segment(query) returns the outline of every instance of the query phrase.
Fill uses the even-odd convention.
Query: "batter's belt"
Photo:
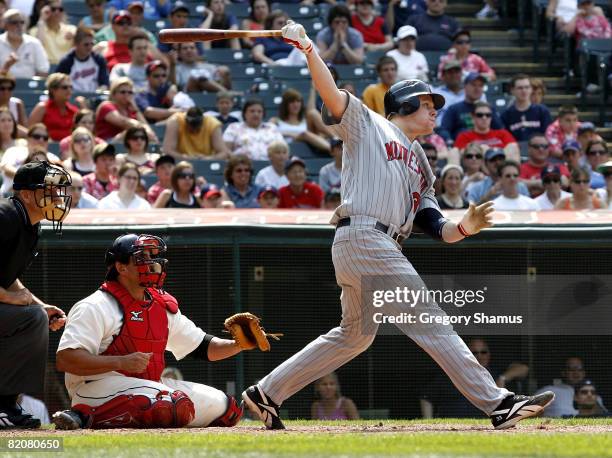
[[[389,226],[379,221],[377,221],[373,224],[373,228],[388,235],[401,245],[401,244],[407,237],[398,232],[394,232]],[[336,230],[342,227],[346,227],[351,225],[351,217],[346,217],[339,220],[336,226]]]

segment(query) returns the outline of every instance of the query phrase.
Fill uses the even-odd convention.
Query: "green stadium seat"
[[[261,66],[261,65],[256,64],[230,63],[228,66],[231,72],[232,79],[235,80],[254,80],[257,78],[265,78],[267,75],[267,68]]]
[[[385,55],[389,51],[383,51],[377,50],[379,51],[372,51],[366,52],[365,57],[365,63],[368,64],[373,65],[375,66],[378,62],[379,59]]]
[[[283,97],[279,94],[270,93],[268,94],[255,94],[252,96],[260,98],[263,101],[264,107],[268,112],[268,116],[270,116],[272,112],[276,114],[277,111]]]
[[[31,78],[17,78],[16,81],[15,92],[26,91],[26,92],[37,91],[45,91],[46,89],[45,83],[47,78],[35,77]]]
[[[224,179],[225,161],[213,160],[190,160],[190,163],[193,165],[196,176],[203,176],[207,182],[217,185],[219,187],[223,187],[224,183]]]
[[[300,20],[306,18],[320,18],[320,13],[319,9],[317,5],[306,5],[291,3],[273,3],[271,9],[272,10],[276,9],[280,9],[287,13],[291,19],[296,20],[296,23],[298,18]]]
[[[59,143],[55,142],[49,142],[47,149],[48,152],[54,154],[59,157],[61,157],[60,147]]]
[[[308,18],[300,20],[300,23],[304,26],[306,33],[310,36],[312,40],[315,40],[317,33],[323,29],[328,24],[324,20],[317,18]]]
[[[156,183],[158,180],[157,176],[153,173],[152,173],[147,174],[142,176],[142,180],[144,181],[145,189],[149,189],[152,185]]]
[[[251,63],[252,59],[251,50],[234,50],[227,48],[212,48],[204,51],[204,56],[208,62],[220,64],[237,63]]]
[[[225,12],[229,14],[233,14],[235,16],[239,19],[243,19],[249,17],[251,10],[250,6],[243,3],[229,3],[231,4],[226,4],[225,8]],[[201,4],[201,0],[198,0],[198,3]]]
[[[65,12],[71,16],[76,16],[83,17],[89,15],[89,10],[85,1],[81,0],[75,1],[68,0],[63,2],[62,4],[64,8]]]
[[[319,154],[305,142],[298,141],[294,141],[289,144],[290,150],[290,156],[297,156],[303,159],[307,159],[316,158],[320,157],[320,154]]]
[[[268,68],[268,75],[271,79],[276,80],[304,80],[305,78],[309,78],[310,72],[307,66],[273,66]]]
[[[334,67],[338,74],[339,80],[359,80],[376,78],[375,68],[361,65],[335,65]]]
[[[197,107],[204,109],[204,111],[209,110],[215,110],[216,101],[217,95],[216,93],[203,93],[190,93],[188,94],[192,99]],[[234,102],[234,106],[236,109],[240,109],[242,102],[242,97],[236,94],[233,98]]]
[[[161,142],[164,137],[166,128],[166,124],[155,124],[151,125],[152,129],[160,140]]]
[[[510,98],[503,94],[499,94],[501,95],[495,95],[491,97],[487,97],[488,102],[496,109],[498,113],[502,113],[508,106],[509,104]]]

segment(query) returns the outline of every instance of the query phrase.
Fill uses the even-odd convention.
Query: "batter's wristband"
[[[465,237],[471,236],[470,235],[465,229],[461,223],[459,223],[457,227],[460,233]]]

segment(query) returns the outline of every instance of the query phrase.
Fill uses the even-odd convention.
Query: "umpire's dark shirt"
[[[0,198],[0,287],[7,288],[14,283],[16,279],[20,277],[27,268],[36,254],[40,224],[32,225],[24,205],[19,200],[12,198],[6,199]]]

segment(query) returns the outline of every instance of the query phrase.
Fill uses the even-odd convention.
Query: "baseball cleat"
[[[54,423],[57,430],[74,430],[83,428],[83,421],[80,415],[76,412],[72,410],[57,411],[52,417],[52,422]]]
[[[551,391],[547,391],[540,394],[533,396],[515,395],[509,396],[503,400],[500,404],[491,414],[491,420],[495,429],[505,429],[513,427],[516,423],[524,419],[535,416],[544,410],[547,406],[551,404],[556,395]]]
[[[15,408],[6,408],[0,409],[0,430],[7,429],[36,429],[40,428],[41,424],[40,420],[24,412],[18,404]]]
[[[279,416],[279,409],[277,405],[268,398],[258,385],[254,385],[246,389],[242,394],[242,398],[245,404],[250,411],[258,416],[268,429],[275,430],[286,429]]]

